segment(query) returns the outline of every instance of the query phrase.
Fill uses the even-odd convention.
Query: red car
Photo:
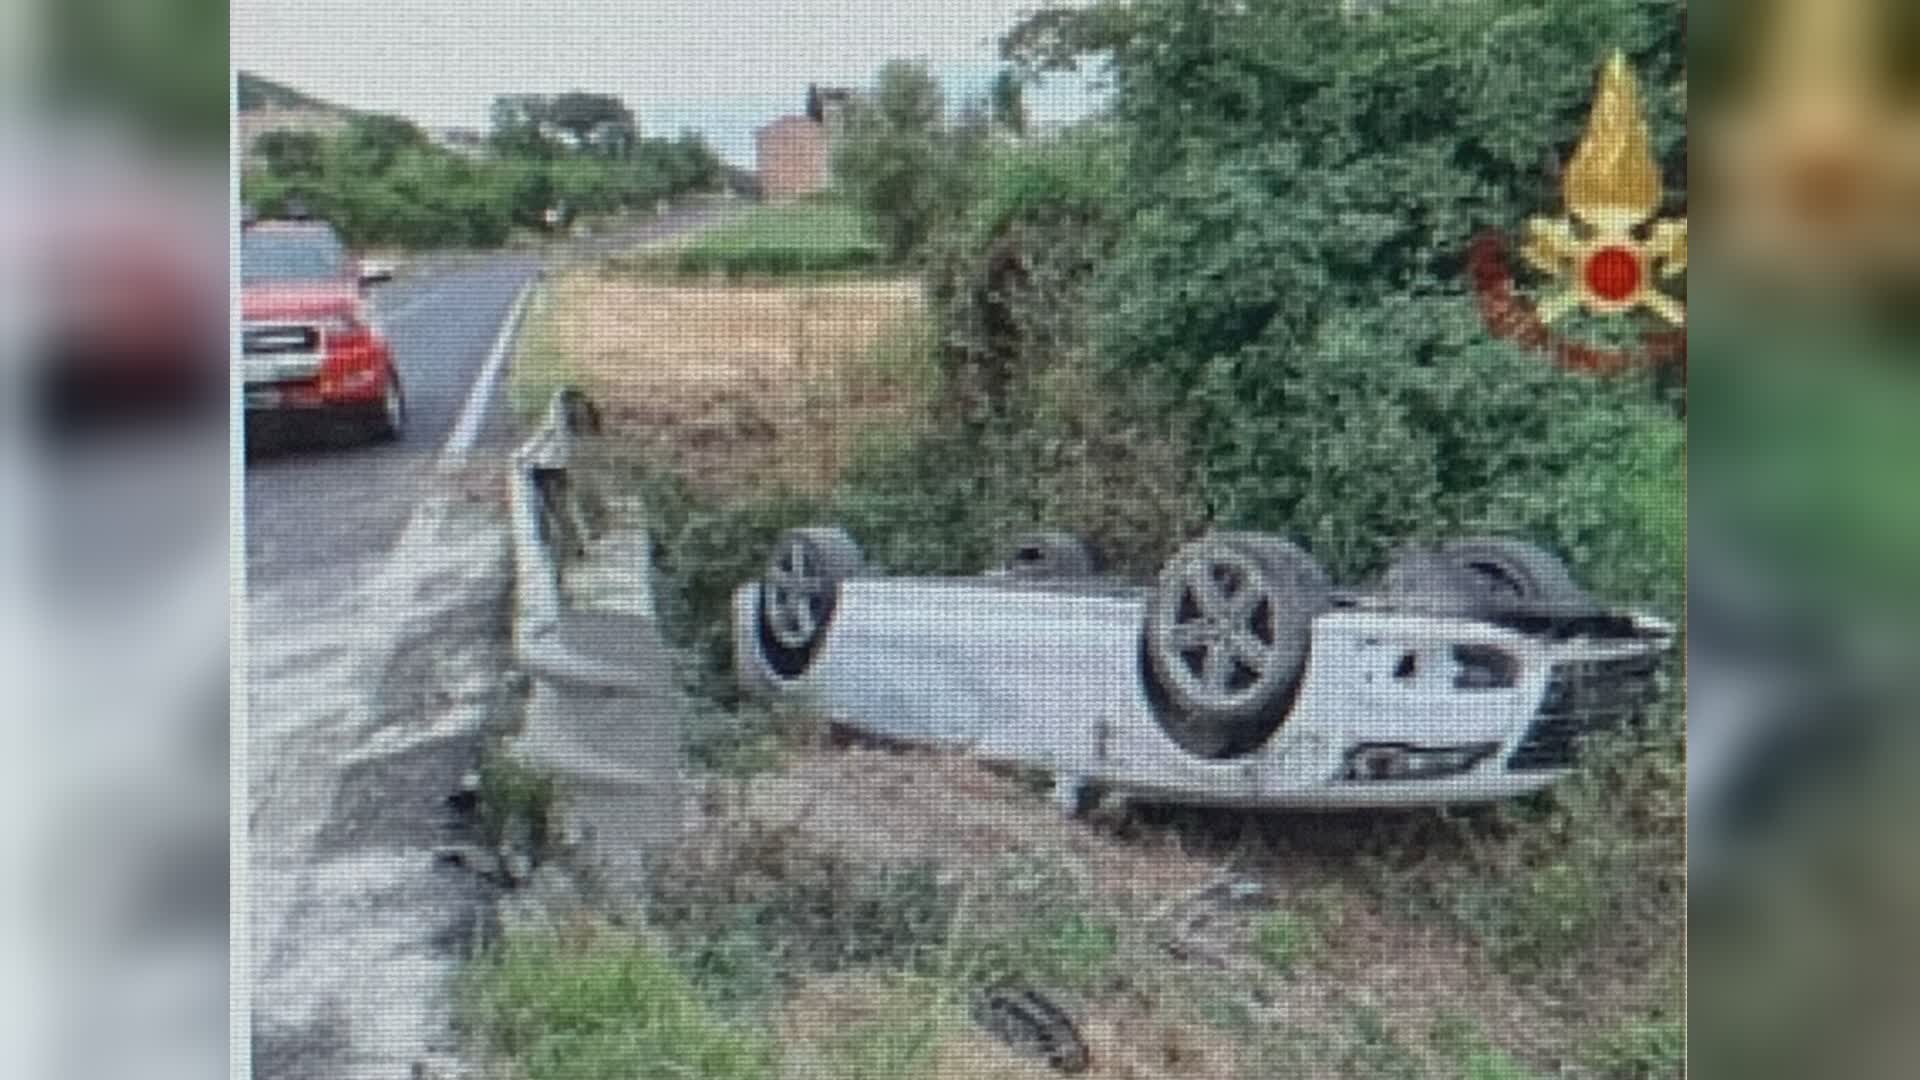
[[[406,422],[403,388],[388,340],[367,320],[362,303],[363,274],[334,229],[321,221],[261,221],[244,226],[240,249],[242,366],[247,414],[280,413],[340,418],[356,432],[381,440],[399,439]]]

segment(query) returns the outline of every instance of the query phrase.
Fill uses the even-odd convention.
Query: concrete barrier
[[[516,662],[532,683],[526,724],[510,746],[516,757],[556,778],[562,797],[562,832],[578,837],[577,857],[599,872],[613,899],[636,893],[650,848],[677,835],[683,798],[681,721],[684,705],[655,616],[645,521],[613,529],[595,509],[602,502],[578,464],[584,443],[598,434],[598,412],[584,394],[569,387],[556,392],[540,425],[515,454],[509,480],[516,585],[512,634]],[[606,574],[610,569],[639,584],[588,610],[569,600],[570,575]],[[601,566],[609,559],[634,565]]]

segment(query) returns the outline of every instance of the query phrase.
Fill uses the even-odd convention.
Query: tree
[[[550,101],[546,96],[534,94],[496,96],[491,109],[491,128],[489,140],[496,153],[503,157],[545,161],[554,159],[559,149],[545,134],[543,127],[549,123]]]
[[[430,142],[425,132],[409,120],[395,115],[375,114],[356,117],[350,124],[346,137],[347,147],[374,173],[384,173],[404,150],[427,147]]]
[[[300,177],[317,178],[323,173],[323,144],[318,134],[302,131],[276,130],[262,134],[256,144],[257,151],[265,160],[270,174],[277,177],[288,178]]]
[[[722,177],[722,162],[698,132],[684,131],[671,143],[669,177],[675,190],[684,191],[709,189],[717,185]]]
[[[637,132],[637,123],[632,113],[617,96],[572,90],[555,97],[547,105],[543,119],[568,132],[574,139],[576,148],[584,149],[595,144],[595,133],[608,132],[624,146]]]
[[[1027,133],[1029,121],[1024,99],[1024,84],[1017,71],[1010,66],[1001,69],[997,74],[990,90],[991,113],[994,122],[1015,135],[1023,136]]]
[[[1045,7],[1021,19],[1000,41],[1000,56],[1024,72],[1077,71],[1083,59],[1090,55],[1108,52],[1128,40],[1132,34],[1133,14],[1129,7],[1108,1],[1085,7]]]
[[[835,176],[873,217],[883,240],[895,259],[905,258],[926,242],[943,212],[955,209],[945,200],[951,176],[944,172],[947,158],[942,121],[946,102],[939,86],[924,64],[894,61],[882,67],[872,97],[854,108],[834,159]]]

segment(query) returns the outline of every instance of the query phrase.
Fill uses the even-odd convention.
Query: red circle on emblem
[[[1597,252],[1589,259],[1585,268],[1585,278],[1588,288],[1596,295],[1609,302],[1620,302],[1634,295],[1640,286],[1640,269],[1638,260],[1631,251],[1618,247],[1608,247]]]

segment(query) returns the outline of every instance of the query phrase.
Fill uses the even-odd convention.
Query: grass
[[[555,391],[563,386],[577,384],[579,375],[561,328],[550,286],[535,286],[529,296],[510,369],[509,398],[512,412],[523,427],[536,422],[547,407]]]
[[[842,203],[816,201],[785,205],[757,207],[740,219],[709,231],[670,255],[672,269],[682,274],[721,274],[731,278],[754,276],[775,277],[870,270],[881,263],[883,250],[863,213]]]
[[[899,980],[890,985],[875,1015],[864,1017],[838,1029],[821,1031],[815,1056],[822,1059],[817,1075],[844,1080],[912,1080],[932,1074],[941,1045],[950,1036],[953,1024],[940,989],[924,979]]]
[[[745,285],[618,279],[577,272],[558,276],[548,283],[553,305],[546,332],[536,327],[516,379],[538,403],[557,381],[573,381],[598,403],[618,453],[679,477],[702,492],[730,500],[791,490],[823,495],[837,483],[863,431],[879,426],[916,426],[924,421],[934,375],[931,334],[920,289],[913,281],[876,279],[832,283]],[[549,341],[558,348],[558,358],[543,351]]]
[[[1457,1013],[1448,1012],[1436,1018],[1430,1028],[1428,1038],[1429,1047],[1449,1067],[1448,1071],[1464,1080],[1533,1080],[1535,1073],[1489,1042],[1477,1023]]]
[[[556,780],[552,775],[528,765],[505,750],[496,747],[488,751],[481,764],[478,797],[478,826],[482,837],[490,847],[517,840],[524,841],[536,858],[550,847],[559,794]]]
[[[1270,968],[1281,975],[1291,977],[1302,964],[1312,959],[1324,946],[1321,934],[1316,926],[1305,917],[1286,911],[1274,911],[1262,917],[1254,928],[1253,950],[1256,956]]]
[[[687,1078],[691,1080],[760,1080],[774,1076],[775,1052],[769,1040],[750,1025],[725,1021],[710,1011],[687,978],[661,952],[637,936],[598,929],[585,936],[546,931],[513,932],[465,968],[460,996],[463,1021],[492,1052],[511,1061],[528,1080],[615,1080],[619,1078]]]
[[[1601,1080],[1666,1080],[1686,1075],[1688,1038],[1685,1021],[1681,1020],[1645,1019],[1631,1021],[1593,1040],[1587,1048],[1586,1063]]]
[[[747,820],[716,823],[697,840],[669,853],[651,879],[650,905],[654,924],[664,931],[710,1000],[733,1006],[760,1003],[806,976],[871,966],[920,972],[947,943],[954,916],[954,898],[927,863],[866,865],[806,839],[798,830]]]

